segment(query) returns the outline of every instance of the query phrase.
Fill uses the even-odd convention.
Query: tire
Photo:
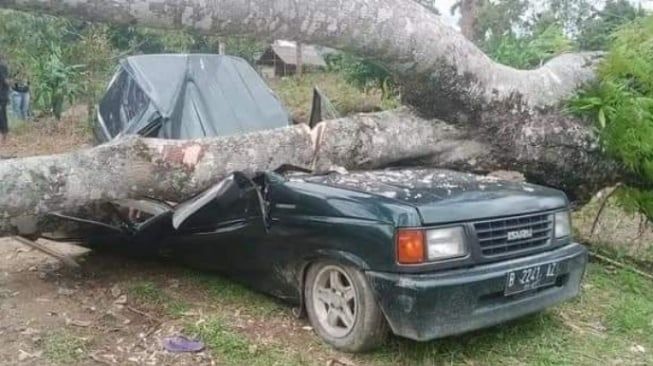
[[[304,287],[306,309],[309,320],[315,331],[322,339],[335,348],[342,351],[354,353],[369,351],[381,345],[387,337],[388,329],[385,318],[363,273],[359,269],[332,261],[321,261],[312,265],[308,270]]]

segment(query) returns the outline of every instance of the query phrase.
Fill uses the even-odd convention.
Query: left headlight
[[[451,228],[429,230],[426,232],[427,258],[429,261],[433,261],[456,258],[467,256],[467,247],[465,246],[463,227],[453,227]]]
[[[571,223],[569,211],[562,211],[564,212],[559,212],[555,214],[555,238],[558,239],[570,236],[571,234]]]

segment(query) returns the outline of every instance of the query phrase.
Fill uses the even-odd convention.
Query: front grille
[[[534,215],[516,217],[478,222],[474,223],[474,226],[479,244],[483,255],[488,257],[509,255],[514,253],[547,246],[551,243],[553,224],[553,215],[549,214],[538,214]],[[513,240],[509,240],[509,233],[525,233],[524,232],[532,232],[532,236],[524,238],[519,236]]]

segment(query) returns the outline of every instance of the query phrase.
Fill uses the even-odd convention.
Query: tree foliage
[[[599,68],[600,81],[570,102],[571,111],[588,116],[594,120],[605,152],[617,159],[633,174],[640,178],[642,187],[650,186],[653,181],[653,15],[635,20],[629,24],[618,29],[612,37],[609,51]],[[631,208],[640,210],[653,218],[653,190],[647,189],[632,188],[624,190],[623,201]]]
[[[587,0],[547,0],[543,1],[523,0],[485,0],[479,2],[478,18],[475,24],[473,40],[490,56],[498,61],[515,67],[524,68],[536,67],[555,56],[565,52],[581,50],[604,50],[609,47],[610,36],[618,27],[644,15],[643,10],[636,8],[627,0],[607,0],[602,8],[597,6],[597,1]]]
[[[552,4],[547,4],[540,12],[533,12],[533,4],[526,0],[507,0],[491,1],[487,0],[480,2],[478,13],[478,19],[475,23],[474,40],[490,57],[502,63],[519,68],[531,68],[539,66],[545,61],[562,53],[573,50],[573,42],[566,31],[566,21],[555,12]]]
[[[78,81],[81,71],[84,65],[79,64],[75,65],[65,62],[62,48],[58,45],[54,44],[49,47],[49,52],[44,59],[35,62],[31,70],[33,83],[33,87],[37,90],[35,101],[36,103],[46,107],[59,120],[63,112],[64,103],[67,99],[71,104],[81,88]]]
[[[645,15],[641,8],[636,8],[627,0],[608,0],[604,8],[599,10],[583,23],[578,32],[577,40],[579,48],[585,50],[604,50],[609,46],[612,33],[617,30],[620,26]]]
[[[36,16],[3,10],[0,14],[0,47],[10,61],[10,76],[31,81],[35,104],[42,109],[51,112],[56,116],[60,116],[64,100],[71,100],[79,90],[78,83],[81,77],[82,64],[73,61],[72,49],[66,45],[74,43],[79,39],[78,27],[69,21],[63,19],[45,16]]]
[[[573,48],[572,42],[564,33],[561,26],[554,24],[536,30],[531,34],[524,36],[520,36],[510,33],[501,38],[492,37],[485,42],[484,46],[487,50],[489,56],[502,63],[516,67],[525,69],[539,66],[548,60],[564,52],[571,51]]]
[[[372,88],[377,88],[381,90],[383,94],[383,99],[390,99],[396,91],[396,85],[390,73],[383,67],[371,61],[345,53],[336,53],[326,56],[326,60],[330,71],[335,72],[342,72],[350,83],[364,90]]]

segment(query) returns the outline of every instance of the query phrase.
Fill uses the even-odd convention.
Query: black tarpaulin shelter
[[[245,60],[235,57],[219,55],[193,54],[186,55],[168,54],[135,56],[121,60],[120,65],[99,105],[98,112],[98,122],[94,132],[98,140],[104,142],[124,135],[137,134],[145,136],[172,139],[187,139],[230,135],[288,126],[291,120],[289,115],[275,95],[256,72]]]

